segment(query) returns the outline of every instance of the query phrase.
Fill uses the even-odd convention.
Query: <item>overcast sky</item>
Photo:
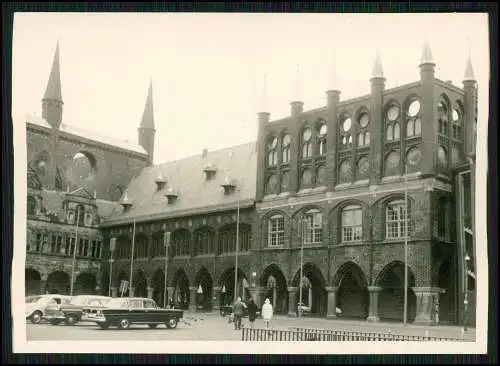
[[[13,64],[13,115],[18,116],[30,113],[41,115],[41,101],[49,75],[57,39],[60,43],[62,91],[64,103],[63,122],[99,134],[137,142],[137,129],[144,107],[150,77],[153,81],[156,134],[155,163],[163,162],[201,153],[203,148],[213,150],[255,140],[257,133],[256,112],[260,110],[263,76],[267,72],[267,90],[269,111],[272,119],[288,116],[296,78],[296,69],[299,64],[300,91],[306,110],[322,106],[326,103],[325,91],[332,87],[332,64],[336,69],[342,100],[363,95],[370,92],[369,81],[376,52],[380,54],[388,88],[419,79],[419,65],[424,39],[429,40],[437,67],[436,76],[461,86],[468,52],[470,48],[480,94],[479,117],[487,118],[489,62],[487,14],[318,14],[151,14],[17,13],[14,23]]]

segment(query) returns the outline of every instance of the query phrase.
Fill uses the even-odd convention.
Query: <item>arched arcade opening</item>
[[[273,306],[274,312],[277,313],[288,314],[288,293],[286,279],[279,267],[274,264],[272,264],[264,269],[260,279],[260,286],[265,288],[264,298],[268,298]]]
[[[69,295],[71,286],[70,283],[70,276],[66,272],[60,271],[57,271],[50,273],[47,279],[46,288],[44,292],[47,292],[52,294],[56,294]]]
[[[74,289],[74,295],[88,295],[95,294],[96,286],[97,282],[96,278],[93,274],[85,272],[78,275],[76,278]]]
[[[303,266],[302,282],[300,276],[300,270],[298,270],[292,282],[292,286],[297,287],[296,304],[301,303],[310,310],[303,313],[304,315],[309,314],[315,316],[326,316],[327,310],[327,294],[325,288],[325,281],[320,269],[312,263],[308,263]],[[300,287],[302,287],[302,291],[300,291]],[[299,297],[302,293],[302,298]]]
[[[180,269],[175,273],[173,281],[173,285],[174,289],[173,298],[174,303],[177,308],[188,309],[190,301],[190,293],[189,289],[190,285],[189,279],[184,270]]]
[[[165,278],[164,271],[160,269],[155,272],[152,279],[153,291],[153,300],[160,306],[166,308],[168,304],[169,295],[167,289],[167,295],[165,298]]]
[[[212,297],[213,281],[211,276],[207,269],[203,266],[198,272],[196,276],[195,281],[197,287],[196,296],[196,300],[197,308],[201,310],[205,310],[210,311],[212,308]]]
[[[36,270],[31,268],[26,268],[25,271],[25,296],[35,295],[39,295],[42,291],[41,286],[41,277],[40,273]]]
[[[337,307],[341,309],[343,318],[364,319],[368,318],[369,296],[367,289],[367,281],[365,276],[360,267],[351,261],[342,265],[337,272],[333,281],[333,286],[338,287]]]
[[[145,274],[144,271],[140,270],[135,274],[135,278],[133,278],[134,286],[134,296],[137,297],[141,297],[146,298],[148,297],[147,284],[147,279]]]
[[[248,290],[249,285],[248,280],[244,272],[239,267],[238,270],[237,281],[238,285],[236,288],[237,293],[235,297],[235,267],[233,267],[228,269],[221,275],[220,280],[221,292],[220,305],[232,305],[236,297],[241,297],[242,300],[246,300],[250,297],[250,293]]]
[[[394,321],[403,322],[404,312],[404,264],[398,261],[387,265],[380,273],[376,281],[376,285],[382,287],[382,291],[380,292],[378,313],[381,321]],[[413,273],[408,268],[408,284],[407,299],[408,299],[407,318],[408,322],[413,322],[416,315],[416,297],[412,289],[415,285],[415,279]]]

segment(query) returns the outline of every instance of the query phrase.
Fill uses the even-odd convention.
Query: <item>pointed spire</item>
[[[301,101],[300,88],[300,68],[298,64],[297,63],[296,68],[295,83],[294,88],[292,101]]]
[[[54,100],[62,102],[61,80],[60,75],[60,62],[59,41],[57,41],[56,49],[54,55],[52,67],[45,93],[42,100]]]
[[[144,111],[142,117],[140,127],[143,128],[149,128],[154,129],[154,116],[153,99],[153,95],[152,78],[150,78],[150,80],[147,98]]]
[[[263,85],[261,98],[260,107],[260,112],[269,112],[268,110],[268,106],[267,87],[267,73],[265,73],[264,76],[263,81]]]
[[[383,78],[385,79],[383,71],[382,65],[379,54],[377,51],[375,60],[372,74],[372,78]]]
[[[469,52],[463,81],[476,81],[472,64],[471,55],[469,50]]]
[[[431,48],[429,43],[426,38],[424,43],[422,52],[421,65],[426,64],[434,64]]]

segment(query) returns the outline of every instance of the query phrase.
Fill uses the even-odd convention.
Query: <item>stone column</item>
[[[369,314],[366,320],[369,322],[379,322],[380,320],[379,316],[378,315],[378,303],[380,292],[382,291],[382,287],[376,286],[368,286],[367,289],[369,292]]]
[[[118,288],[116,287],[111,287],[111,297],[117,297],[118,295]]]
[[[147,297],[151,299],[153,298],[153,294],[154,288],[152,287],[147,287]]]
[[[190,294],[189,309],[190,311],[195,312],[196,310],[196,298],[197,292],[196,294],[197,288],[198,287],[189,287]]]
[[[288,316],[295,317],[296,317],[297,303],[296,299],[296,295],[298,288],[296,287],[288,287],[289,309]]]
[[[435,324],[436,320],[435,313],[435,305],[439,298],[439,294],[441,293],[441,289],[433,287],[413,287],[412,289],[416,296],[416,316],[413,324],[417,324],[428,325]]]
[[[212,310],[214,310],[218,311],[220,308],[220,302],[221,288],[220,286],[216,286],[212,288],[212,297],[211,301],[212,305]]]
[[[253,286],[248,288],[250,295],[253,299],[255,304],[260,308],[261,307],[263,303],[262,300],[263,295],[264,297],[265,287]]]
[[[40,294],[45,294],[45,288],[47,284],[47,281],[45,280],[41,280],[40,283]]]
[[[336,318],[337,314],[336,313],[337,301],[337,297],[338,287],[327,287],[325,288],[328,294],[327,303],[327,315],[326,317],[330,319],[335,318]]]

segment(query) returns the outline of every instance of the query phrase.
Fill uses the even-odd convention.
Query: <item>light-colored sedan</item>
[[[111,297],[95,295],[79,295],[72,298],[70,302],[66,304],[58,304],[55,302],[50,303],[46,308],[44,318],[48,320],[53,325],[57,325],[63,322],[68,325],[74,325],[82,319],[82,308],[91,306],[100,307],[104,306],[111,298]]]
[[[46,309],[48,305],[52,303],[61,304],[67,304],[71,300],[71,296],[62,295],[58,294],[46,294],[44,295],[37,295],[29,296],[25,298],[25,318],[35,324],[40,323],[45,315]]]

